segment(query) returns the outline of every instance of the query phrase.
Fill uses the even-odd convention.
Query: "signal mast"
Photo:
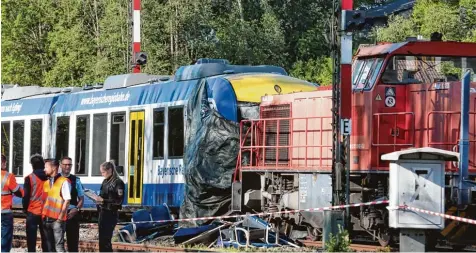
[[[132,0],[132,73],[141,73],[141,66],[147,64],[147,55],[145,52],[141,52],[141,0]]]
[[[346,18],[353,7],[353,0],[342,0],[339,7],[339,0],[333,0],[333,16],[331,26],[331,36],[332,40],[331,44],[333,64],[333,79],[332,90],[333,112],[333,167],[332,171],[334,182],[333,205],[339,204],[348,203],[349,168],[350,142],[352,98],[351,83],[352,44],[352,33],[347,31]],[[346,193],[344,197],[343,184],[346,185]],[[346,175],[346,179],[344,183],[343,176],[344,171]],[[345,104],[340,102],[345,100]]]

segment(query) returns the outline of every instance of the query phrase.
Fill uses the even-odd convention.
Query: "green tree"
[[[314,1],[316,0],[297,0],[293,1],[281,0],[270,0],[269,4],[276,16],[280,18],[280,23],[284,34],[286,51],[288,60],[285,67],[290,68],[294,62],[301,60],[305,61],[318,58],[324,54],[328,55],[328,49],[325,53],[326,44],[328,44],[323,35],[329,34],[329,23],[331,15],[331,11],[332,1],[324,0]]]
[[[322,57],[315,60],[312,59],[307,61],[298,61],[294,64],[290,74],[294,77],[317,83],[322,86],[327,86],[332,84],[332,58],[328,57]]]
[[[415,24],[413,20],[402,16],[390,16],[387,27],[378,27],[374,30],[378,41],[393,42],[398,42],[405,41],[407,37],[415,36],[416,31],[417,29]]]
[[[54,18],[50,11],[52,7],[50,3],[40,0],[4,0],[2,3],[2,34],[1,38],[2,54],[2,83],[9,83],[23,85],[41,85],[43,82],[43,78],[53,62],[49,56],[48,52],[49,46],[48,39],[48,35],[51,30],[54,23]]]
[[[252,20],[248,21],[241,17],[241,12],[239,2],[236,3],[229,16],[220,18],[214,22],[213,28],[216,32],[217,46],[217,51],[214,53],[215,57],[225,58],[229,60],[234,64],[273,64],[282,66],[286,63],[287,55],[285,44],[284,34],[278,19],[266,1],[263,1],[259,9],[263,10],[263,14],[259,20]]]
[[[171,41],[172,37],[170,32],[172,28],[171,25],[172,21],[168,19],[172,12],[169,9],[169,4],[162,1],[154,0],[143,0],[142,3],[142,38],[141,36],[142,44],[142,50],[148,54],[148,61],[146,65],[142,70],[147,73],[167,74],[171,74],[173,70],[171,58],[173,51],[171,45]]]
[[[92,62],[89,64],[90,68],[84,78],[85,82],[103,82],[107,76],[127,73],[131,72],[131,54],[132,49],[130,47],[132,39],[131,36],[131,24],[129,14],[129,7],[127,1],[108,0],[88,0],[91,4],[87,5],[90,8],[88,22],[86,28],[89,33],[89,37],[94,41],[94,46],[91,52]],[[101,6],[98,2],[101,2]]]
[[[466,41],[475,41],[476,27],[476,0],[470,0],[438,1],[434,0],[418,0],[415,5],[411,17],[407,18],[399,16],[391,17],[387,27],[379,27],[373,30],[378,41],[389,41],[393,42],[402,41],[407,37],[420,35],[428,39],[433,32],[438,32],[443,34],[443,40]]]
[[[90,10],[87,5],[91,2],[87,1],[81,2],[73,0],[58,1],[55,7],[55,23],[52,30],[48,33],[49,53],[54,61],[52,68],[46,73],[43,83],[49,86],[76,86],[81,84],[84,80],[85,74],[91,70],[91,62],[95,62],[95,58],[91,57],[96,53],[95,47],[95,41],[88,33],[86,27],[88,15],[84,15]],[[99,12],[97,15],[101,15]]]

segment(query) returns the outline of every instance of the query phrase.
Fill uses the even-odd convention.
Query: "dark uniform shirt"
[[[108,179],[104,180],[101,186],[100,193],[100,197],[104,198],[103,204],[99,205],[100,208],[112,211],[116,211],[122,209],[122,205],[124,198],[124,194],[125,184],[121,179],[117,177],[112,176]]]

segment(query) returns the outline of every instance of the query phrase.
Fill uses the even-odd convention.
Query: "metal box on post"
[[[459,157],[459,153],[433,148],[426,148],[408,149],[390,153],[382,156],[382,160],[390,161],[389,206],[389,226],[395,228],[400,228],[400,251],[425,251],[425,233],[424,229],[443,229],[445,225],[443,217],[403,209],[398,207],[407,206],[440,213],[445,213],[445,196],[444,192],[445,182],[445,165],[446,161],[457,161]]]

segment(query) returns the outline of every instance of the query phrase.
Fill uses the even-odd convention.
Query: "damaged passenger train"
[[[316,90],[317,85],[288,76],[284,69],[274,66],[247,66],[231,65],[226,62],[209,60],[205,63],[179,67],[174,76],[158,76],[141,73],[111,76],[102,84],[79,87],[58,88],[34,86],[20,87],[2,87],[2,136],[1,141],[2,153],[8,157],[8,170],[16,174],[18,183],[23,184],[23,178],[31,172],[29,157],[36,153],[51,158],[71,157],[74,164],[72,173],[80,177],[85,188],[98,192],[102,181],[98,165],[107,160],[114,160],[118,170],[127,186],[125,205],[131,207],[155,206],[165,203],[172,207],[180,207],[184,197],[184,166],[185,138],[188,127],[186,120],[188,100],[203,79],[207,81],[206,89],[210,106],[219,113],[224,120],[238,122],[243,119],[250,119],[259,115],[259,103],[264,95]],[[85,208],[96,208],[91,200],[86,199]],[[17,207],[22,204],[17,197],[14,202]]]

